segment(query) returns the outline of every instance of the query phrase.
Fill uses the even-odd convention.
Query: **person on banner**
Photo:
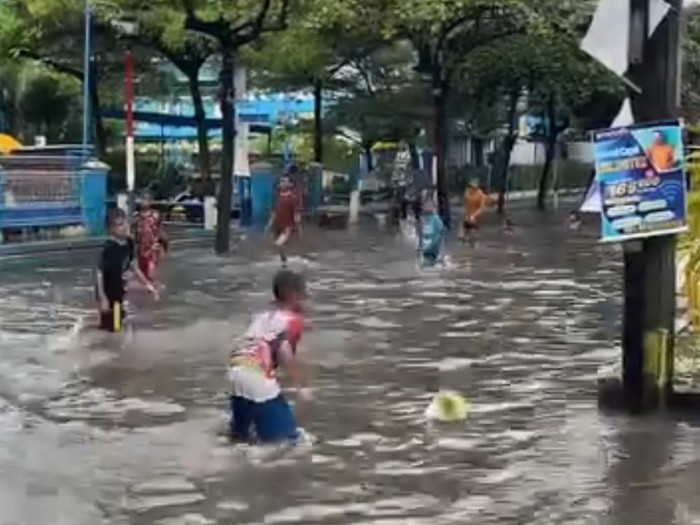
[[[649,160],[658,173],[670,171],[680,167],[680,162],[676,157],[676,150],[674,146],[669,144],[662,130],[654,130],[654,140],[651,146],[648,148],[646,153]]]
[[[272,231],[275,239],[275,245],[277,249],[283,266],[286,266],[288,258],[286,249],[289,242],[293,235],[301,233],[301,212],[298,198],[294,191],[289,177],[283,176],[280,180],[279,189],[274,207],[265,231],[267,232]]]

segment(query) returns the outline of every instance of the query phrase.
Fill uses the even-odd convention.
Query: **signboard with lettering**
[[[602,206],[601,219],[601,237],[603,241],[616,242],[645,237],[678,233],[687,230],[687,197],[684,164],[682,130],[678,122],[673,121],[596,131],[593,136],[596,168],[596,174]]]

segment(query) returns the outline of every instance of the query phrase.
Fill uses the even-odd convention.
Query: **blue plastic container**
[[[252,209],[251,200],[251,177],[238,177],[236,182],[238,190],[238,204],[240,211],[239,219],[241,226],[250,226],[252,217],[251,216]]]
[[[276,178],[271,165],[259,165],[251,168],[250,186],[251,204],[251,219],[250,224],[253,226],[264,226],[269,219],[274,203],[276,183]]]
[[[309,171],[307,182],[307,211],[310,213],[314,213],[323,203],[323,169],[321,165],[312,165]]]
[[[90,163],[82,168],[81,208],[83,225],[90,235],[104,235],[106,228],[107,198],[107,178],[109,167],[100,163]]]

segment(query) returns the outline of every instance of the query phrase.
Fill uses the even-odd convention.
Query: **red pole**
[[[134,111],[134,58],[130,49],[127,49],[125,59],[125,90],[126,112],[126,135],[133,138],[134,130],[133,109]]]

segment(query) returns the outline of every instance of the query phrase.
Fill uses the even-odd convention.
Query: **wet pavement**
[[[503,524],[700,524],[700,505],[697,500],[700,429],[694,423],[661,416],[635,418],[602,415],[596,410],[597,369],[616,361],[620,289],[620,253],[595,243],[595,232],[571,234],[558,217],[517,216],[515,237],[504,236],[496,226],[484,228],[476,251],[454,243],[449,246],[450,268],[419,272],[410,243],[395,231],[364,227],[351,231],[309,231],[303,242],[306,253],[291,262],[308,277],[310,330],[302,350],[309,367],[314,399],[298,408],[301,423],[314,441],[293,451],[228,445],[220,435],[225,415],[227,341],[244,326],[250,312],[268,303],[270,280],[278,265],[269,247],[256,237],[239,242],[231,256],[221,259],[196,248],[173,254],[164,271],[165,294],[156,306],[138,289],[132,295],[135,318],[133,332],[112,338],[93,331],[90,257],[68,258],[65,262],[0,271],[0,525],[193,524],[374,524],[378,525]],[[467,423],[428,426],[422,415],[433,393],[440,388],[459,390],[473,405]]]

